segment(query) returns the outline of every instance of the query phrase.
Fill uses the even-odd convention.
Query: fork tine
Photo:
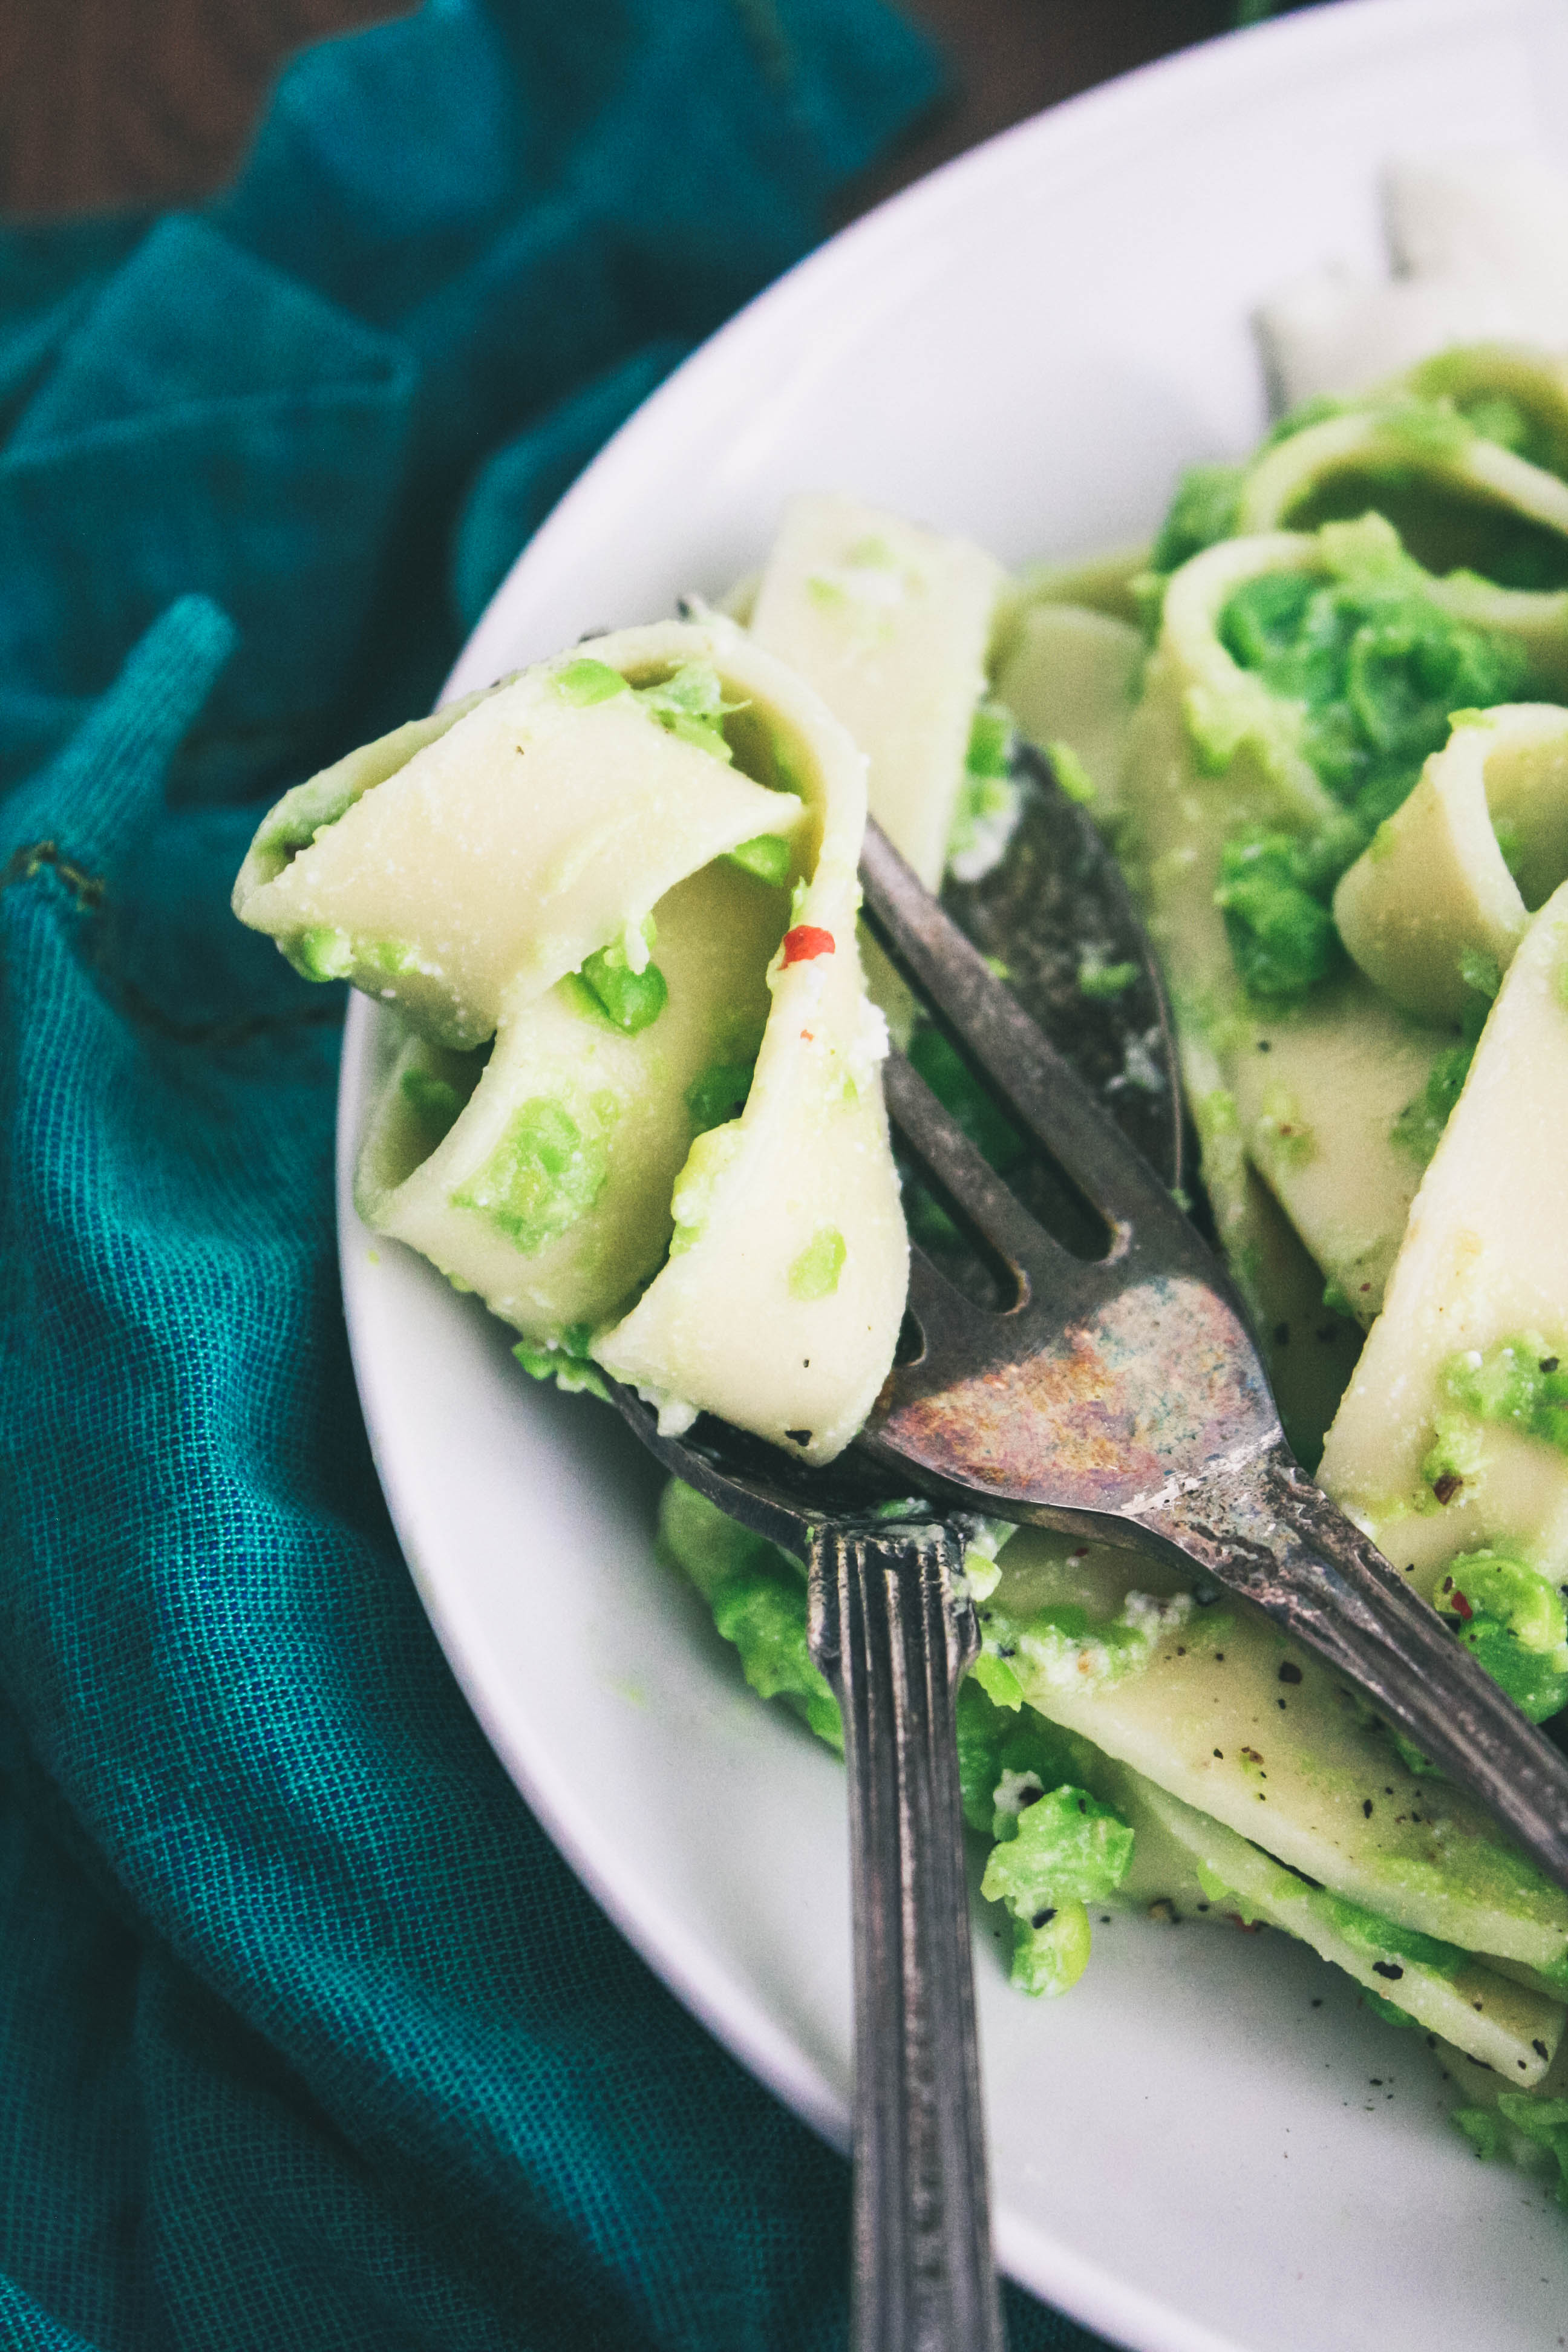
[[[1126,1230],[1138,1221],[1184,1222],[1169,1195],[1127,1142],[1090,1090],[915,876],[874,821],[867,826],[860,869],[867,917],[886,950],[983,1066],[1002,1100],[1114,1226]]]
[[[1016,1305],[1026,1306],[1040,1275],[1071,1263],[1067,1251],[1027,1212],[904,1055],[895,1051],[889,1055],[882,1070],[889,1116],[913,1157],[1007,1268],[1017,1287]]]

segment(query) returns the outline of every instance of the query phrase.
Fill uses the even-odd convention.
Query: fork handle
[[[854,2352],[1005,2352],[990,2233],[954,1712],[957,1684],[979,1649],[973,1606],[954,1592],[959,1549],[947,1528],[926,1527],[895,1535],[817,1530],[809,1557],[811,1652],[840,1698],[849,1790],[855,1976],[854,2199],[851,2345]]]
[[[1568,1887],[1568,1760],[1522,1714],[1365,1535],[1311,1483],[1279,1440],[1249,1461],[1136,1514],[1141,1523],[1210,1570],[1218,1582],[1248,1597],[1365,1692],[1382,1712],[1456,1781],[1474,1791],[1556,1884]]]

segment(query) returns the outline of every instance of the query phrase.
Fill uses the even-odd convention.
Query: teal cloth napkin
[[[828,2347],[846,2331],[847,2168],[691,2021],[584,1894],[502,1774],[444,1665],[390,1533],[359,1417],[338,1301],[330,1176],[342,991],[310,989],[227,914],[228,887],[264,799],[360,738],[428,706],[461,637],[519,547],[574,472],[685,349],[821,235],[827,197],[934,93],[931,53],[875,0],[431,0],[413,19],[313,51],[286,75],[240,184],[203,212],[0,237],[0,2344],[96,2352]],[[1014,2352],[1087,2347],[1078,2329],[1013,2294]]]

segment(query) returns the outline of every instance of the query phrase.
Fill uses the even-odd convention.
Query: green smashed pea
[[[304,977],[321,982],[345,978],[352,971],[354,961],[353,946],[348,935],[331,927],[318,927],[306,931],[285,947],[290,960]]]
[[[847,1254],[844,1236],[837,1227],[824,1226],[816,1232],[805,1249],[795,1258],[788,1271],[787,1283],[791,1297],[810,1303],[836,1294]]]
[[[1169,574],[1204,550],[1233,535],[1246,468],[1228,465],[1200,465],[1186,469],[1182,475],[1150,558],[1152,571]]]
[[[1568,1622],[1560,1589],[1532,1565],[1490,1547],[1456,1557],[1450,1563],[1432,1598],[1461,1642],[1531,1720],[1545,1721],[1568,1704]],[[1561,1443],[1560,1432],[1548,1441]]]
[[[1428,755],[1447,743],[1452,712],[1463,704],[1481,708],[1510,698],[1524,680],[1525,658],[1517,646],[1458,621],[1433,602],[1419,567],[1382,547],[1364,569],[1331,578],[1300,570],[1267,572],[1238,586],[1219,614],[1218,636],[1235,661],[1302,711],[1301,751],[1340,807],[1333,818],[1300,835],[1247,828],[1224,846],[1217,895],[1237,975],[1249,995],[1263,1002],[1297,1002],[1347,968],[1330,906],[1337,881],[1409,794]],[[1431,1154],[1463,1069],[1439,1075],[1426,1097],[1406,1107],[1394,1130],[1396,1141],[1424,1160]]]
[[[1453,1404],[1486,1423],[1510,1427],[1568,1454],[1568,1341],[1548,1342],[1533,1332],[1499,1342],[1474,1361],[1469,1352],[1455,1356],[1445,1365],[1442,1377],[1443,1392]]]
[[[1298,1001],[1344,966],[1344,954],[1330,911],[1303,882],[1299,842],[1288,835],[1270,833],[1240,837],[1224,845],[1215,900],[1222,913],[1237,975],[1249,996],[1268,1002]]]
[[[637,699],[659,724],[680,740],[728,763],[733,755],[722,730],[722,719],[739,706],[725,703],[718,673],[710,662],[693,661],[680,666],[667,677],[637,688]]]
[[[586,1133],[564,1105],[552,1097],[538,1097],[525,1101],[513,1116],[495,1150],[479,1170],[452,1195],[453,1204],[486,1214],[526,1254],[534,1253],[572,1228],[595,1203],[608,1175],[608,1153],[602,1133]]]
[[[1300,571],[1268,572],[1237,587],[1222,610],[1217,629],[1222,643],[1241,667],[1258,676],[1275,696],[1304,706],[1303,751],[1326,788],[1361,823],[1363,840],[1408,797],[1426,757],[1447,741],[1450,714],[1461,707],[1485,708],[1511,698],[1525,678],[1526,657],[1517,645],[1456,620],[1431,599],[1418,566],[1402,560],[1335,579]]]
[[[789,840],[782,835],[763,834],[739,845],[726,856],[728,862],[773,887],[783,887],[790,878],[793,863],[793,853]]]
[[[604,1015],[621,1032],[632,1036],[650,1026],[658,1017],[668,1000],[668,985],[658,966],[648,961],[639,972],[631,970],[624,942],[616,940],[585,960],[578,975]],[[645,938],[650,928],[645,925]]]
[[[1458,2108],[1452,2113],[1451,2120],[1469,2143],[1475,2154],[1482,2160],[1491,2160],[1501,2153],[1505,2145],[1506,2134],[1502,2119],[1496,2110],[1485,2108]]]
[[[531,1377],[541,1381],[552,1381],[563,1394],[587,1393],[609,1402],[610,1391],[604,1375],[586,1354],[586,1334],[584,1327],[573,1327],[552,1346],[541,1346],[524,1340],[511,1349],[515,1360]]]
[[[830,1688],[810,1655],[807,1628],[807,1601],[804,1586],[772,1573],[737,1576],[720,1590],[712,1602],[716,1630],[738,1650],[747,1683],[762,1698],[784,1698],[813,1731],[837,1748],[842,1748],[842,1717]]]
[[[693,1489],[673,1479],[666,1488],[659,1506],[658,1547],[661,1557],[687,1576],[710,1607],[719,1634],[737,1649],[747,1683],[763,1697],[780,1699],[828,1745],[842,1751],[842,1721],[831,1689],[810,1656],[807,1634],[807,1594],[803,1569],[789,1555],[736,1523]]]
[[[621,673],[607,664],[584,656],[574,660],[553,673],[553,682],[556,691],[565,699],[580,707],[590,707],[628,691],[628,682]]]
[[[1068,1783],[1039,1795],[1017,1811],[1014,1836],[994,1847],[982,1884],[983,1895],[1005,1903],[1016,1920],[1013,1980],[1022,1990],[1053,1995],[1068,1990],[1082,1972],[1090,1950],[1086,1903],[1103,1899],[1120,1885],[1131,1864],[1135,1833],[1120,1816],[1084,1790]]]

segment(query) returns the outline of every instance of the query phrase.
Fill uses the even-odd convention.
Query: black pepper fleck
[[[1396,1963],[1385,1961],[1373,1962],[1373,1972],[1389,1981],[1396,1981],[1402,1979],[1404,1972],[1403,1967]]]
[[[784,1435],[792,1442],[803,1447],[810,1444],[813,1433],[809,1429],[792,1429],[784,1431]]]
[[[1273,1336],[1276,1343],[1283,1347],[1289,1343],[1290,1330],[1289,1321],[1281,1321],[1274,1326]]]
[[[1369,1798],[1363,1801],[1363,1817],[1369,1819],[1373,1817],[1374,1808],[1373,1800]]]
[[[1279,1668],[1278,1678],[1280,1682],[1289,1685],[1300,1685],[1302,1680],[1302,1672],[1300,1666],[1290,1660],[1283,1661]]]
[[[1031,1921],[1032,1927],[1037,1930],[1047,1925],[1057,1915],[1056,1907],[1049,1907],[1041,1910],[1034,1916]]]

